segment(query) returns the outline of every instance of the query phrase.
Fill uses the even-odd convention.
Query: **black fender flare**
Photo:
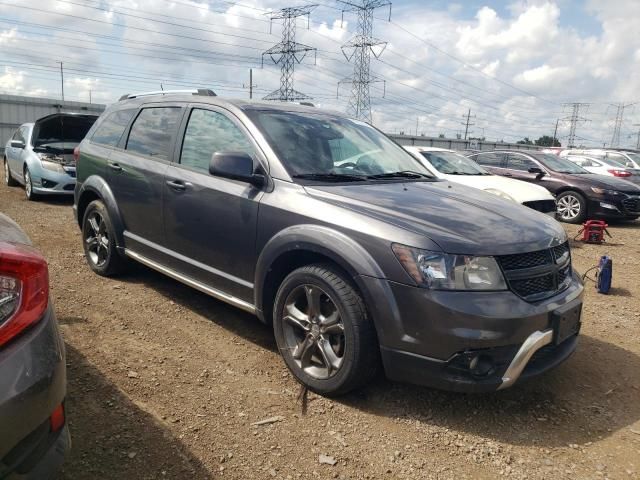
[[[270,239],[261,251],[256,265],[254,287],[254,300],[259,314],[264,311],[264,299],[265,281],[272,266],[281,255],[297,250],[320,254],[332,260],[351,276],[361,289],[363,287],[358,277],[364,275],[383,279],[385,276],[381,268],[371,255],[357,242],[343,233],[325,226],[310,224],[303,224],[289,227],[279,232]],[[366,297],[368,292],[362,292]]]
[[[121,248],[124,248],[124,223],[114,195],[108,184],[103,178],[98,175],[91,175],[83,182],[76,195],[76,208],[82,204],[83,196],[90,192],[96,195],[102,200],[106,207],[109,214],[110,219],[115,230],[116,240],[116,245]],[[82,228],[82,216],[79,211],[76,212],[79,226]]]

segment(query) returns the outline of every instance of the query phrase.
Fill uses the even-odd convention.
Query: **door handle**
[[[117,163],[112,162],[108,162],[108,165],[112,170],[120,172],[124,169]]]
[[[176,191],[182,191],[186,190],[186,186],[187,186],[183,181],[177,180],[169,180],[165,182],[169,187]]]

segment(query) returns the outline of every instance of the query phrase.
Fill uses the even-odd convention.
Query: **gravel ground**
[[[587,289],[581,342],[575,355],[554,371],[516,388],[489,395],[460,395],[389,382],[380,377],[364,390],[333,401],[309,394],[305,410],[298,399],[299,389],[278,355],[271,330],[250,316],[141,266],[118,279],[104,279],[92,273],[84,262],[79,232],[74,222],[70,201],[27,202],[21,189],[1,186],[0,210],[19,222],[49,261],[53,299],[67,347],[69,387],[67,408],[73,442],[61,479],[150,479],[165,478],[294,479],[305,478],[376,479],[466,479],[525,478],[640,479],[640,311],[637,298],[640,260],[640,222],[610,227],[613,238],[607,246],[574,244],[574,264],[581,273],[594,264],[606,252],[614,257],[614,288],[609,296],[597,295],[591,283]],[[566,227],[572,237],[578,227]]]

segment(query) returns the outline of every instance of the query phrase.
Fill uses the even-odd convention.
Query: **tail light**
[[[73,158],[76,163],[76,165],[79,159],[80,153],[79,146],[76,146],[73,151]]]
[[[29,246],[0,242],[0,347],[6,344],[27,328],[36,323],[41,319],[48,306],[49,292],[48,267],[46,261],[38,251]]]
[[[613,175],[617,177],[628,177],[632,176],[632,173],[628,171],[624,170],[616,169],[609,169],[608,172]]]
[[[59,404],[52,413],[50,417],[50,427],[52,432],[56,432],[60,430],[64,426],[65,422],[65,412],[63,404]]]

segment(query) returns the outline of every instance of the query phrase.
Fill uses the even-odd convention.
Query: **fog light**
[[[469,369],[474,376],[486,376],[492,371],[494,366],[491,357],[484,355],[478,355],[472,359],[469,365]]]
[[[57,184],[57,183],[50,180],[44,179],[41,180],[42,187],[47,188],[54,188]]]
[[[613,210],[618,210],[617,207],[611,204],[603,202],[600,202],[600,207]]]

